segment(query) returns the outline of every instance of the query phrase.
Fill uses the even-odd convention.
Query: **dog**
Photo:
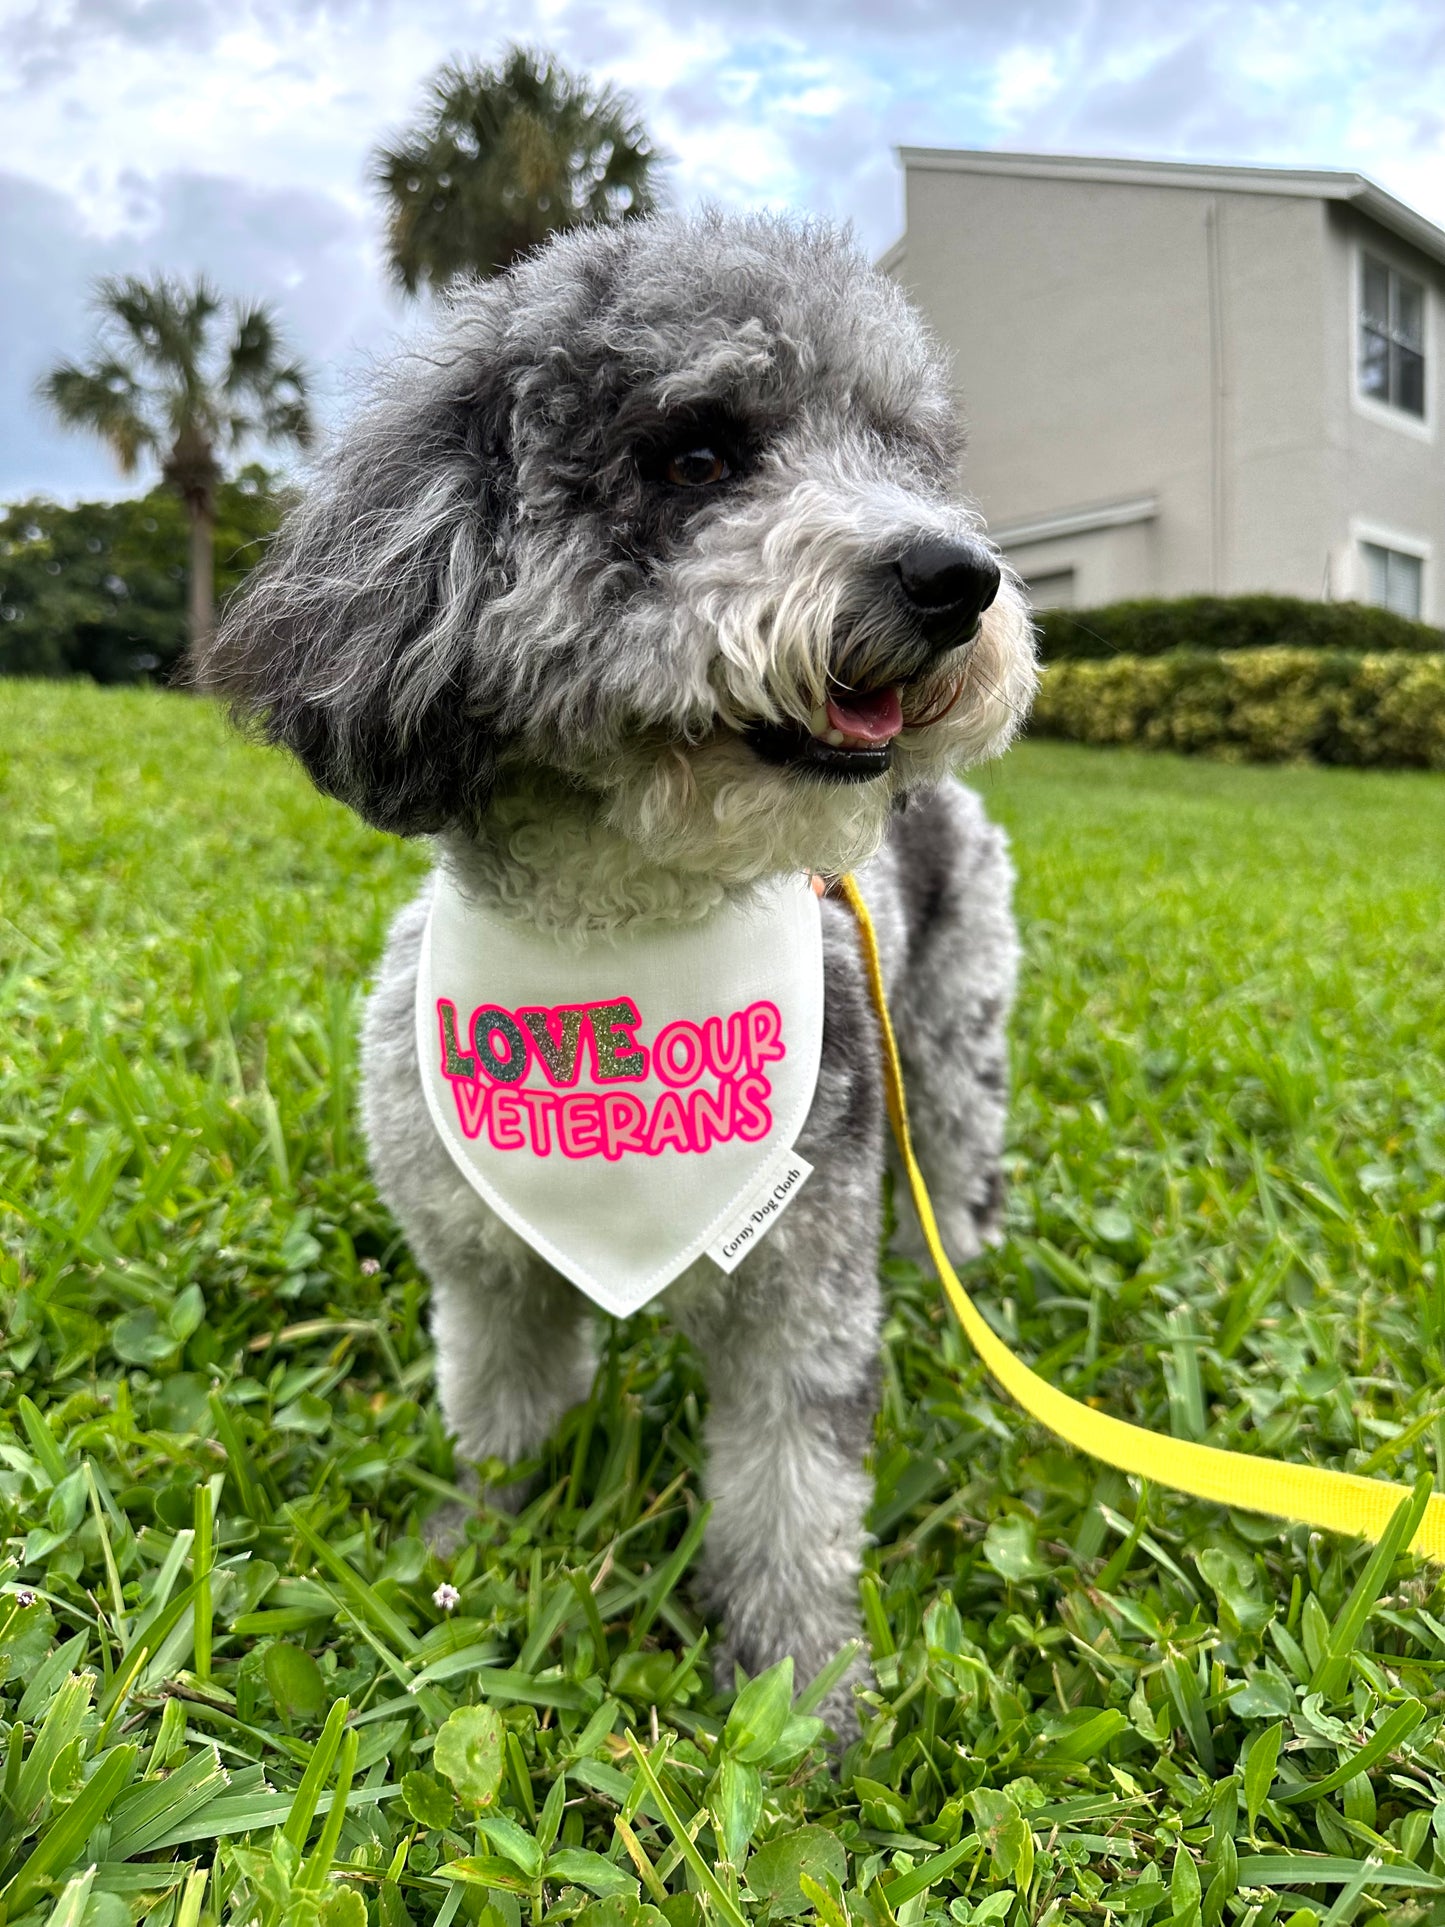
[[[384,831],[433,840],[434,878],[394,923],[362,1026],[364,1127],[376,1181],[430,1283],[440,1405],[464,1462],[532,1455],[593,1380],[593,1305],[479,1193],[444,1147],[426,1096],[413,1017],[430,907],[442,885],[507,930],[579,954],[706,928],[783,880],[857,873],[877,927],[918,1142],[951,1254],[962,1262],[1000,1234],[1008,1018],[1018,964],[1006,841],[953,772],[1004,750],[1031,702],[1037,666],[1024,591],[951,489],[962,444],[945,359],[901,291],[837,228],[795,219],[710,213],[567,231],[499,277],[457,287],[426,346],[404,355],[329,454],[200,661],[200,679],[245,723],[296,754],[316,784]],[[790,1656],[806,1680],[857,1633],[882,1306],[878,1276],[887,1142],[878,1033],[851,914],[831,895],[821,902],[822,1012],[816,1079],[795,1149],[813,1173],[732,1272],[700,1256],[667,1285],[660,1302],[701,1352],[710,1385],[703,1602],[718,1621],[722,1681]],[[856,1664],[820,1709],[840,1736],[853,1733]]]

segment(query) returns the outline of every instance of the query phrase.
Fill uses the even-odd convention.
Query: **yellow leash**
[[[1163,1436],[1099,1412],[1058,1390],[1023,1363],[986,1323],[956,1275],[943,1248],[928,1192],[912,1148],[898,1051],[886,1001],[875,931],[854,877],[846,875],[838,885],[858,924],[871,993],[883,1040],[887,1105],[895,1138],[927,1245],[954,1313],[988,1371],[1026,1412],[1069,1444],[1107,1464],[1198,1498],[1343,1534],[1378,1540],[1398,1507],[1412,1496],[1408,1486],[1225,1450]],[[1415,1554],[1445,1562],[1445,1495],[1433,1493],[1409,1547]]]

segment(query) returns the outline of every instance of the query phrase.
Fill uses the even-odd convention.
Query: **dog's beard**
[[[900,740],[900,764],[905,782],[934,781],[950,768],[964,768],[1002,755],[1025,721],[1035,693],[1039,673],[1034,632],[1022,590],[1014,579],[1006,575],[994,604],[984,613],[975,640],[927,681],[905,705],[905,719],[915,723]]]
[[[709,876],[726,887],[738,887],[778,874],[811,870],[832,875],[854,867],[876,851],[884,836],[898,786],[891,774],[865,785],[824,783],[764,764],[739,735],[721,729],[698,745],[673,744],[625,764],[608,790],[607,823],[659,868]]]

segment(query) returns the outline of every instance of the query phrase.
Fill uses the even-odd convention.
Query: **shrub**
[[[101,683],[168,681],[185,648],[189,537],[183,505],[170,491],[160,487],[141,498],[66,506],[35,499],[0,512],[0,676],[88,676]],[[280,518],[283,500],[264,469],[254,465],[216,491],[215,559],[217,603],[230,594],[255,562]]]
[[[1045,673],[1031,723],[1035,733],[1098,745],[1126,745],[1204,754],[1239,761],[1301,761],[1361,766],[1445,769],[1445,652],[1415,656],[1401,652],[1368,654],[1277,646],[1246,650],[1177,650],[1151,657],[1123,655],[1106,661],[1055,661]]]
[[[1140,599],[1088,610],[1048,609],[1037,613],[1044,660],[1100,660],[1122,655],[1150,657],[1181,649],[1217,651],[1268,648],[1434,653],[1445,649],[1445,632],[1373,606],[1263,594],[1231,597],[1196,596],[1174,599]]]

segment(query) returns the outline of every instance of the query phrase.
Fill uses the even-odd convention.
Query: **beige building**
[[[955,379],[970,437],[965,479],[1000,544],[1042,604],[1094,605],[1133,596],[1260,591],[1376,602],[1445,626],[1445,442],[1442,438],[1441,359],[1445,335],[1445,232],[1358,174],[905,148],[906,232],[882,262],[911,293],[955,357]]]

